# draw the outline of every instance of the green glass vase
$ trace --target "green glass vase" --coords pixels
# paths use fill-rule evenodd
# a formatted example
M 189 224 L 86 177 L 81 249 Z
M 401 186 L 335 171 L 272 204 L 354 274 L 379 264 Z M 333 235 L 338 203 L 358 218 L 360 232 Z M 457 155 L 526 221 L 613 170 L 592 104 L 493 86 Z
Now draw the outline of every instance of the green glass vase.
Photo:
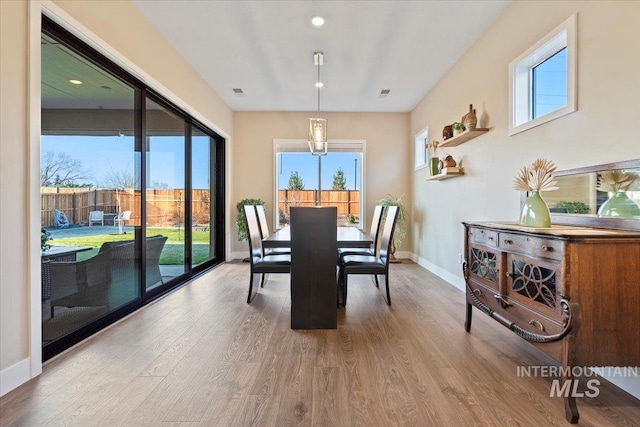
M 545 201 L 543 200 L 538 191 L 532 191 L 528 198 L 525 201 L 522 206 L 519 222 L 520 225 L 534 227 L 547 228 L 551 227 L 551 222 L 549 209 Z
M 629 198 L 625 191 L 616 192 L 599 208 L 598 213 L 599 216 L 628 218 L 636 216 L 640 216 L 640 208 L 633 200 Z

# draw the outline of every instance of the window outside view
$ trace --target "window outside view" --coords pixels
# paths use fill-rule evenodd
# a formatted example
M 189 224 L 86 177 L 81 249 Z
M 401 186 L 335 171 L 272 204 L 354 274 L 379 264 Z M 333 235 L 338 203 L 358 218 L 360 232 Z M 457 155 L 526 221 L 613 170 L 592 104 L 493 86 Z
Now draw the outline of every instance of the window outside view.
M 307 152 L 279 152 L 277 179 L 279 216 L 277 223 L 279 227 L 289 223 L 289 210 L 291 206 L 336 206 L 338 211 L 338 225 L 361 227 L 361 212 L 360 201 L 362 172 L 361 174 L 362 152 L 330 152 L 324 156 L 314 156 Z
M 564 107 L 567 105 L 567 50 L 566 47 L 532 69 L 532 82 L 533 86 L 532 109 L 532 119 L 539 117 Z

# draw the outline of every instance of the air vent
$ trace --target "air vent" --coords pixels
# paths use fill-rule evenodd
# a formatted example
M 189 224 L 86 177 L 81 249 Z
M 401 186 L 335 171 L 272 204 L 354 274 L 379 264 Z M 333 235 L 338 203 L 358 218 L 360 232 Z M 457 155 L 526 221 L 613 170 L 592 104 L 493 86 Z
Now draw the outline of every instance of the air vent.
M 244 94 L 244 93 L 242 89 L 240 88 L 234 88 L 232 89 L 235 94 L 239 96 L 245 95 Z
M 385 97 L 389 95 L 390 91 L 390 89 L 382 89 L 380 93 L 380 97 Z

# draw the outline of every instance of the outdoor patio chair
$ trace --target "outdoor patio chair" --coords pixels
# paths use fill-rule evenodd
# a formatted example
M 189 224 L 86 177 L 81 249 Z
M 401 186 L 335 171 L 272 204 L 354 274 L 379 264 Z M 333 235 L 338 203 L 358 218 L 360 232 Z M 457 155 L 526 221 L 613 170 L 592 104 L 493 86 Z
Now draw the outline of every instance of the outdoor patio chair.
M 132 212 L 130 211 L 125 211 L 118 213 L 114 219 L 114 226 L 125 225 L 126 225 L 126 221 L 130 219 Z
M 102 211 L 90 211 L 89 213 L 88 224 L 90 227 L 94 223 L 98 223 L 102 226 L 104 226 L 104 212 Z
M 108 255 L 104 253 L 98 253 L 97 255 L 86 260 L 70 262 L 63 262 L 53 261 L 48 264 L 51 283 L 51 316 L 54 317 L 54 310 L 55 306 L 72 307 L 104 307 L 109 306 L 109 291 L 111 279 L 111 269 Z
M 371 255 L 347 255 L 341 258 L 338 286 L 342 292 L 342 297 L 343 305 L 346 307 L 348 278 L 349 274 L 383 275 L 385 280 L 386 292 L 386 301 L 387 305 L 391 305 L 389 286 L 389 254 L 394 230 L 398 215 L 398 206 L 390 206 L 386 208 L 386 215 L 381 238 L 379 256 Z

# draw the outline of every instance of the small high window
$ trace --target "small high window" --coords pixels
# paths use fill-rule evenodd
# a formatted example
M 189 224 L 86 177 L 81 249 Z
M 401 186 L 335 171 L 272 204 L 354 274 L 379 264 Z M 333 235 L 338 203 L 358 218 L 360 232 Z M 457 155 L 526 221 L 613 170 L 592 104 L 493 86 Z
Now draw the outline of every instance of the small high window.
M 428 151 L 427 147 L 428 139 L 428 126 L 418 133 L 415 137 L 415 148 L 414 152 L 415 158 L 415 170 L 418 170 L 422 168 L 427 166 L 428 162 Z
M 575 111 L 577 107 L 576 97 L 577 89 L 576 69 L 577 57 L 576 39 L 577 15 L 573 15 L 555 29 L 509 64 L 510 84 L 510 121 L 509 134 L 512 135 L 547 122 Z

